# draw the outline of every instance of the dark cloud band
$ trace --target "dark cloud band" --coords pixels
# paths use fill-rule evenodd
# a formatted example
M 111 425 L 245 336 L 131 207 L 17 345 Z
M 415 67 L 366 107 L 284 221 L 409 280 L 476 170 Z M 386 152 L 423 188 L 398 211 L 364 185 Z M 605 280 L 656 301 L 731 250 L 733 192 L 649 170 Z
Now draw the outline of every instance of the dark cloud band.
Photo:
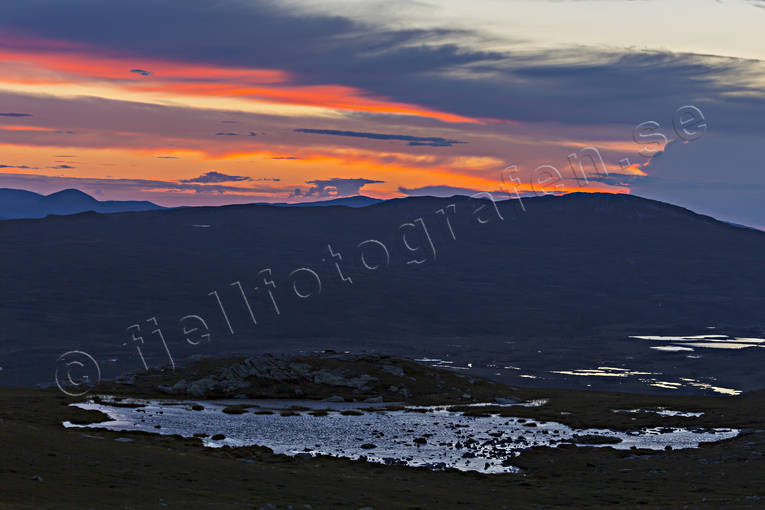
M 440 137 L 419 137 L 407 135 L 374 133 L 370 132 L 360 132 L 325 129 L 296 129 L 293 131 L 301 133 L 318 134 L 381 140 L 385 140 L 408 141 L 410 146 L 420 146 L 449 147 L 455 144 L 463 144 L 468 142 L 447 139 Z
M 250 181 L 251 177 L 230 175 L 215 171 L 212 171 L 191 179 L 181 180 L 182 183 L 212 183 L 235 182 Z
M 716 129 L 765 132 L 765 92 L 760 84 L 765 71 L 761 61 L 659 51 L 614 50 L 580 47 L 570 50 L 534 50 L 510 40 L 503 52 L 480 49 L 481 32 L 449 29 L 396 29 L 351 18 L 304 12 L 272 2 L 184 0 L 135 0 L 131 2 L 103 3 L 90 0 L 6 0 L 0 4 L 0 27 L 28 35 L 88 44 L 106 51 L 126 51 L 136 55 L 149 55 L 178 61 L 212 63 L 226 67 L 286 70 L 298 84 L 341 84 L 395 100 L 474 118 L 490 118 L 532 122 L 554 122 L 582 125 L 643 122 L 648 117 L 667 115 L 681 104 L 695 104 L 716 115 Z
M 323 197 L 332 196 L 341 197 L 358 195 L 363 187 L 368 184 L 383 183 L 384 181 L 365 179 L 367 178 L 331 178 L 333 179 L 307 181 L 306 183 L 314 185 L 308 191 L 304 192 L 297 187 L 290 197 L 303 196 L 314 196 Z

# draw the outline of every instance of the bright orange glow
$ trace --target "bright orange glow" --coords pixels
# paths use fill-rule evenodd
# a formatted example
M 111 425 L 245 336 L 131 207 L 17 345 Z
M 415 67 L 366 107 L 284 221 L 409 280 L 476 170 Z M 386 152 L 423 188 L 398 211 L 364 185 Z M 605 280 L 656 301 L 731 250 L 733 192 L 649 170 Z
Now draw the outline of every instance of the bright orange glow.
M 53 132 L 57 129 L 35 126 L 11 125 L 4 125 L 0 127 L 0 129 L 6 131 L 15 131 L 44 132 Z
M 411 104 L 399 103 L 377 98 L 366 97 L 362 91 L 351 87 L 335 85 L 315 86 L 287 86 L 279 88 L 270 87 L 244 87 L 234 84 L 172 83 L 153 86 L 144 86 L 140 88 L 145 91 L 166 92 L 205 96 L 209 95 L 249 97 L 270 100 L 277 103 L 317 106 L 334 109 L 375 113 L 398 114 L 411 115 L 436 119 L 446 122 L 463 123 L 480 123 L 481 121 L 457 115 L 431 110 Z
M 624 173 L 631 174 L 639 176 L 647 176 L 647 174 L 641 169 L 648 166 L 649 162 L 644 163 L 636 163 L 629 166 L 623 169 Z
M 312 106 L 345 111 L 408 115 L 430 118 L 452 123 L 481 123 L 480 120 L 430 109 L 416 105 L 397 102 L 381 97 L 374 97 L 357 88 L 340 85 L 294 85 L 294 76 L 283 70 L 230 68 L 155 59 L 142 59 L 100 56 L 96 51 L 85 53 L 74 51 L 42 51 L 0 50 L 0 62 L 16 64 L 5 70 L 0 82 L 28 85 L 49 85 L 107 81 L 123 89 L 135 92 L 159 92 L 169 96 L 196 96 L 201 97 L 218 96 L 260 100 L 280 104 Z M 132 69 L 151 73 L 146 76 Z
M 443 186 L 508 194 L 538 192 L 524 173 L 511 190 L 500 176 L 510 157 L 529 170 L 536 158 L 546 158 L 562 147 L 583 147 L 582 141 L 567 141 L 564 137 L 532 138 L 513 128 L 515 121 L 467 117 L 372 95 L 361 89 L 339 84 L 301 85 L 298 77 L 280 69 L 249 69 L 108 54 L 88 46 L 54 41 L 15 41 L 27 44 L 26 49 L 15 49 L 13 40 L 0 51 L 0 90 L 30 98 L 23 104 L 37 105 L 34 94 L 45 94 L 52 107 L 24 110 L 8 105 L 4 112 L 28 111 L 29 117 L 11 119 L 17 115 L 9 112 L 1 119 L 0 170 L 8 178 L 23 175 L 49 177 L 51 182 L 78 183 L 104 193 L 125 193 L 116 199 L 150 198 L 166 205 L 193 204 L 200 195 L 224 202 L 227 196 L 275 200 L 306 199 L 311 180 L 367 178 L 379 182 L 363 186 L 362 193 L 382 198 L 406 196 L 401 190 Z M 293 133 L 299 122 L 310 120 L 307 126 L 323 127 L 317 119 L 336 131 L 375 132 L 460 140 L 460 144 L 433 147 L 412 143 L 406 137 L 329 136 L 315 139 Z M 547 186 L 557 193 L 584 192 L 628 193 L 626 188 L 565 179 Z M 85 96 L 104 100 L 91 109 L 88 99 L 82 115 L 65 102 Z M 232 180 L 205 184 L 194 178 L 214 171 Z M 630 144 L 605 141 L 603 148 L 622 151 L 635 148 Z M 645 175 L 642 164 L 636 164 L 623 171 L 633 175 Z M 178 108 L 143 108 L 144 103 Z M 385 114 L 382 121 L 370 114 Z M 229 128 L 222 121 L 240 125 Z

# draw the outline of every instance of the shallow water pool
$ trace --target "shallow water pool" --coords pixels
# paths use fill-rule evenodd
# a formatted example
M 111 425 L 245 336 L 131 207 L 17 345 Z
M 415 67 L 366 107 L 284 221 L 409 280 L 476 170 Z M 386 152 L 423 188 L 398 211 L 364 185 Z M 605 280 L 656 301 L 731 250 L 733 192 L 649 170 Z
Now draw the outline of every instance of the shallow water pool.
M 667 427 L 621 432 L 604 429 L 574 429 L 559 423 L 501 416 L 476 417 L 448 411 L 446 407 L 408 407 L 402 410 L 382 410 L 378 407 L 359 408 L 359 404 L 348 404 L 311 401 L 237 401 L 190 402 L 134 401 L 143 407 L 131 408 L 93 402 L 72 404 L 83 409 L 103 411 L 112 421 L 83 426 L 65 422 L 63 426 L 97 428 L 121 431 L 140 431 L 189 437 L 203 435 L 203 443 L 209 447 L 258 445 L 267 447 L 281 455 L 327 455 L 355 459 L 363 457 L 372 462 L 428 467 L 434 469 L 455 468 L 459 470 L 489 473 L 509 473 L 519 471 L 513 465 L 513 459 L 527 449 L 536 446 L 555 446 L 564 443 L 629 449 L 633 447 L 660 450 L 668 446 L 674 449 L 693 448 L 702 443 L 734 438 L 739 432 L 734 429 L 684 429 Z M 243 414 L 225 414 L 223 408 L 233 404 L 252 406 Z M 334 409 L 325 416 L 314 416 L 309 413 L 318 409 Z M 203 410 L 192 410 L 192 404 L 203 405 Z M 223 434 L 226 439 L 212 440 L 215 434 Z M 309 409 L 300 411 L 290 410 L 294 406 Z M 360 415 L 347 415 L 351 408 Z M 291 416 L 281 416 L 287 410 Z

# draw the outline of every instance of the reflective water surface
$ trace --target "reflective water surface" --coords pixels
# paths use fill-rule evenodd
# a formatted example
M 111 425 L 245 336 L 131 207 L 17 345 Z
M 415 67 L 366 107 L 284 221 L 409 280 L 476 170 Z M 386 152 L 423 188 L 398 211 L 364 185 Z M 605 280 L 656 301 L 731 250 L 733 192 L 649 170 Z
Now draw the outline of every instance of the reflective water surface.
M 534 446 L 556 446 L 562 443 L 611 447 L 619 449 L 642 448 L 660 450 L 668 446 L 674 449 L 697 447 L 700 443 L 717 441 L 737 436 L 736 429 L 686 429 L 665 427 L 624 432 L 601 429 L 574 429 L 559 423 L 501 416 L 475 417 L 448 411 L 446 407 L 409 407 L 383 411 L 379 404 L 332 403 L 315 401 L 236 401 L 177 402 L 137 401 L 142 407 L 118 407 L 96 402 L 73 404 L 81 408 L 101 411 L 109 415 L 111 421 L 86 426 L 63 423 L 67 427 L 85 427 L 124 431 L 142 431 L 163 434 L 177 434 L 187 437 L 198 435 L 208 447 L 260 445 L 268 447 L 276 453 L 291 455 L 329 455 L 354 459 L 363 458 L 372 462 L 429 467 L 433 469 L 455 468 L 460 470 L 493 473 L 517 472 L 512 460 L 524 450 Z M 223 409 L 232 404 L 249 406 L 244 414 L 225 414 Z M 203 410 L 191 410 L 194 403 L 203 406 Z M 544 405 L 544 401 L 536 401 L 525 405 Z M 224 439 L 211 439 L 217 434 L 225 435 Z

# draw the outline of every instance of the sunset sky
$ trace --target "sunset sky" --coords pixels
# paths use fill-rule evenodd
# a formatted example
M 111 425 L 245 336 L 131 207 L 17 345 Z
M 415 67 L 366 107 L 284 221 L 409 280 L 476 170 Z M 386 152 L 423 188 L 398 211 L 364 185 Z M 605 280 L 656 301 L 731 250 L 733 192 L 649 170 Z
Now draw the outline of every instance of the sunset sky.
M 398 1 L 268 2 L 252 0 L 132 0 L 126 3 L 85 0 L 3 0 L 0 4 L 0 186 L 48 193 L 76 187 L 102 200 L 148 200 L 166 206 L 315 200 L 360 194 L 382 198 L 491 191 L 506 196 L 572 191 L 628 192 L 681 205 L 723 219 L 757 227 L 765 227 L 765 29 L 765 0 L 482 0 Z M 672 127 L 676 110 L 691 105 L 704 115 L 696 139 L 682 139 Z M 659 124 L 655 131 L 640 130 L 644 138 L 635 141 L 635 127 L 650 120 Z M 606 166 L 597 165 L 588 146 L 597 150 Z

